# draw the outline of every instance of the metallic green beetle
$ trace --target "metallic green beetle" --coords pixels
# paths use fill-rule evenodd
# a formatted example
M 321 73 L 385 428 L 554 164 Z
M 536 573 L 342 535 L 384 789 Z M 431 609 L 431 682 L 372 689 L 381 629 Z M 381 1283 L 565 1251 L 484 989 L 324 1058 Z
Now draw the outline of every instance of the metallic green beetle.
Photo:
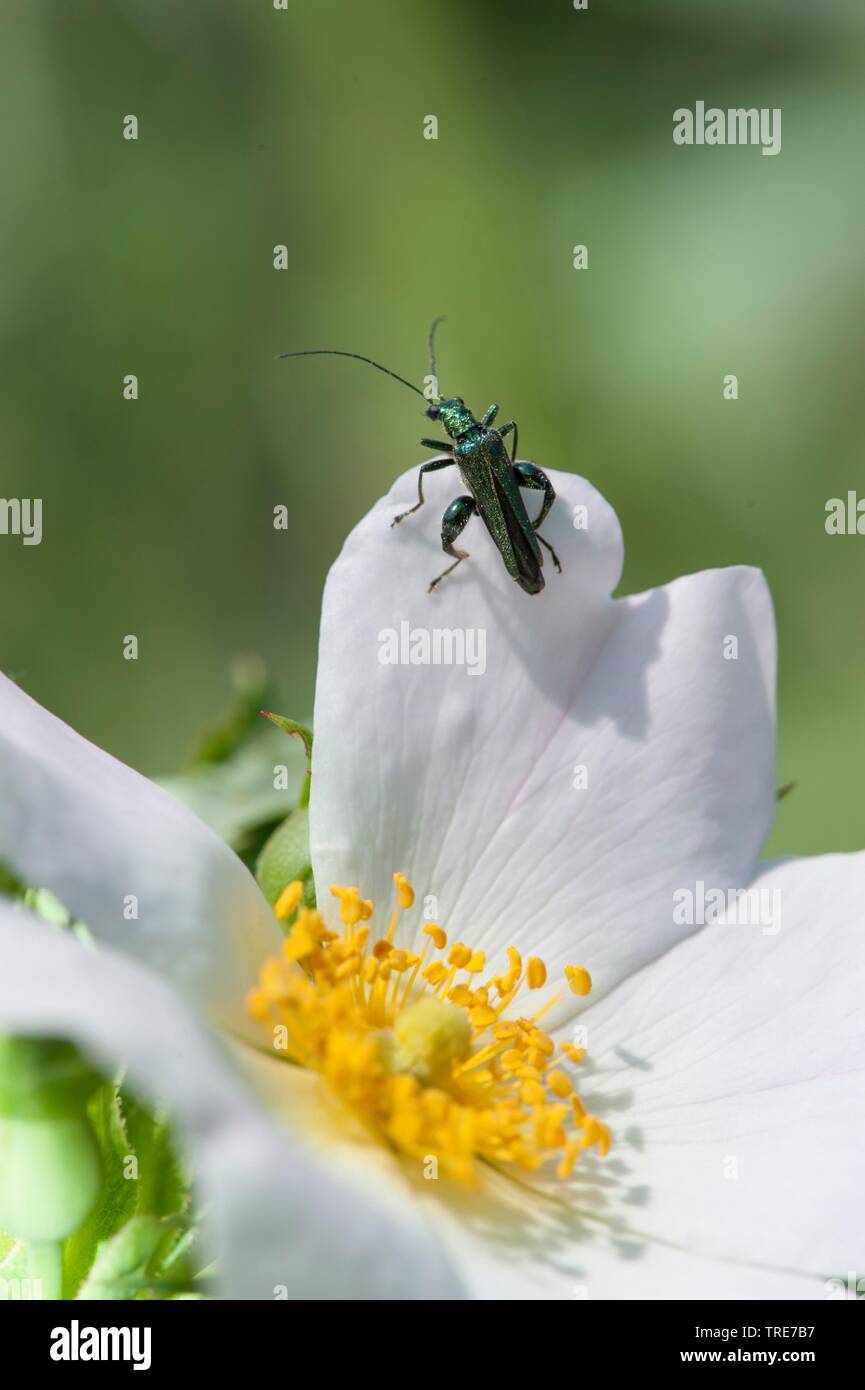
M 450 440 L 421 439 L 423 447 L 447 450 L 421 465 L 418 480 L 418 503 L 392 520 L 395 526 L 424 505 L 423 474 L 454 465 L 458 466 L 468 493 L 455 499 L 444 512 L 441 535 L 442 547 L 454 562 L 429 584 L 429 593 L 469 555 L 454 544 L 473 515 L 480 515 L 501 555 L 508 573 L 526 593 L 534 595 L 544 590 L 542 546 L 548 550 L 558 571 L 562 568 L 554 549 L 538 532 L 555 500 L 555 490 L 546 475 L 533 463 L 516 459 L 518 428 L 512 419 L 497 429 L 492 426 L 499 407 L 492 404 L 479 421 L 460 397 L 442 398 L 438 390 L 434 350 L 434 333 L 441 319 L 435 319 L 429 333 L 429 362 L 434 394 L 425 415 L 442 422 Z M 281 355 L 343 355 L 363 361 L 390 375 L 426 399 L 422 390 L 372 359 L 348 352 L 322 349 Z M 544 492 L 541 509 L 534 521 L 530 519 L 519 488 Z M 504 438 L 513 433 L 513 453 L 509 454 Z

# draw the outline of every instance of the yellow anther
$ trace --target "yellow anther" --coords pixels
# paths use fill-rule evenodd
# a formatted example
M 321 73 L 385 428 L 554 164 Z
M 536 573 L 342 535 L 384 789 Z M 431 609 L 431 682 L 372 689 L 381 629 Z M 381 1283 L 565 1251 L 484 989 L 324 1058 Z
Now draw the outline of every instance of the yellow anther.
M 422 972 L 423 978 L 435 987 L 448 977 L 448 971 L 442 962 L 436 961 L 426 967 Z
M 527 1172 L 535 1171 L 541 1164 L 543 1160 L 541 1155 L 524 1144 L 517 1142 L 512 1145 L 509 1152 L 510 1159 Z
M 574 1094 L 571 1097 L 571 1103 L 574 1116 L 576 1122 L 581 1125 L 586 1117 L 586 1111 L 578 1095 Z
M 583 996 L 588 995 L 592 987 L 592 981 L 589 972 L 581 967 L 566 964 L 564 973 L 572 992 L 577 995 Z
M 531 1045 L 536 1048 L 549 1057 L 553 1056 L 555 1049 L 555 1045 L 552 1039 L 541 1030 L 537 1028 L 533 1028 L 529 1036 Z
M 565 1135 L 562 1122 L 567 1113 L 567 1108 L 563 1106 L 547 1106 L 536 1112 L 535 1119 L 535 1128 L 536 1142 L 543 1148 L 555 1148 L 563 1146 L 567 1142 Z
M 463 943 L 457 942 L 451 947 L 447 962 L 451 965 L 461 969 L 465 967 L 472 958 L 472 952 L 470 948 Z
M 472 1009 L 470 1013 L 471 1023 L 475 1029 L 479 1029 L 486 1028 L 496 1020 L 496 1012 L 487 1005 L 481 1005 Z
M 582 1062 L 586 1055 L 586 1048 L 576 1048 L 572 1043 L 560 1043 L 560 1049 L 574 1064 L 578 1064 Z
M 512 946 L 507 948 L 507 953 L 511 969 L 510 973 L 514 974 L 518 977 L 522 970 L 522 959 L 518 950 Z
M 430 923 L 423 928 L 423 933 L 431 937 L 437 950 L 443 950 L 447 943 L 447 935 L 442 927 L 434 923 Z
M 282 954 L 287 961 L 298 961 L 311 954 L 318 944 L 317 940 L 311 932 L 305 922 L 298 921 L 282 944 Z
M 485 954 L 481 951 L 474 951 L 471 955 L 469 960 L 464 967 L 468 972 L 473 974 L 482 972 L 485 965 Z
M 335 972 L 335 979 L 340 980 L 348 978 L 352 975 L 358 973 L 361 967 L 361 957 L 359 953 L 354 952 L 345 959 Z
M 579 1142 L 581 1147 L 587 1148 L 597 1145 L 599 1153 L 602 1157 L 608 1153 L 611 1143 L 611 1135 L 609 1129 L 595 1115 L 586 1115 L 583 1121 L 583 1135 Z
M 475 1001 L 475 995 L 465 984 L 454 987 L 448 994 L 448 999 L 456 1005 L 464 1007 L 471 1007 Z
M 517 1024 L 507 1021 L 501 1021 L 493 1027 L 493 1035 L 498 1040 L 505 1040 L 514 1038 L 520 1035 L 520 1030 Z
M 547 1083 L 551 1090 L 558 1096 L 562 1098 L 568 1098 L 574 1089 L 570 1080 L 564 1072 L 558 1069 L 553 1069 L 547 1075 Z
M 527 960 L 527 981 L 529 988 L 533 990 L 541 987 L 545 984 L 547 977 L 547 971 L 544 963 L 540 958 L 532 957 Z
M 395 873 L 393 877 L 397 892 L 397 900 L 400 907 L 405 910 L 409 908 L 413 905 L 415 898 L 414 889 L 402 873 Z
M 340 915 L 344 926 L 354 927 L 359 921 L 366 920 L 372 915 L 373 906 L 371 902 L 360 898 L 359 890 L 355 887 L 346 887 L 338 885 L 332 885 L 330 892 L 340 900 Z
M 288 883 L 278 897 L 274 906 L 274 912 L 279 920 L 286 921 L 295 911 L 303 898 L 303 883 L 299 880 Z
M 543 1105 L 546 1100 L 546 1094 L 542 1086 L 537 1082 L 530 1080 L 524 1080 L 520 1089 L 520 1097 L 526 1104 L 534 1106 Z
M 502 1054 L 501 1060 L 506 1069 L 516 1071 L 521 1070 L 524 1064 L 524 1054 L 518 1049 L 514 1048 L 506 1051 Z
M 381 961 L 387 958 L 394 949 L 388 941 L 384 939 L 380 939 L 373 945 L 372 954 L 376 960 Z

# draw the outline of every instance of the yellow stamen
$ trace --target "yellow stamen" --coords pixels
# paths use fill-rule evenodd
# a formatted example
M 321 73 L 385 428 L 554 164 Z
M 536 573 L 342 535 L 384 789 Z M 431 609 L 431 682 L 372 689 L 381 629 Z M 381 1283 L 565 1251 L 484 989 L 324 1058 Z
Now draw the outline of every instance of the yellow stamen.
M 507 948 L 508 969 L 481 982 L 486 954 L 458 940 L 448 948 L 448 934 L 435 922 L 422 927 L 423 949 L 417 952 L 394 945 L 398 913 L 414 906 L 414 890 L 402 874 L 395 874 L 397 904 L 385 938 L 377 937 L 368 924 L 374 908 L 354 887 L 335 885 L 330 891 L 339 900 L 343 934 L 328 931 L 319 913 L 302 906 L 303 884 L 288 884 L 274 909 L 282 920 L 297 914 L 280 954 L 262 963 L 258 986 L 247 995 L 247 1012 L 263 1026 L 280 1025 L 289 1042 L 280 1055 L 320 1073 L 336 1093 L 406 1157 L 423 1160 L 435 1154 L 445 1172 L 460 1182 L 477 1183 L 479 1159 L 532 1172 L 555 1156 L 559 1178 L 567 1179 L 582 1151 L 592 1148 L 605 1155 L 611 1143 L 609 1129 L 595 1116 L 587 1114 L 562 1063 L 581 1062 L 586 1052 L 569 1043 L 558 1044 L 537 1025 L 561 995 L 555 992 L 530 1018 L 501 1017 L 524 985 L 535 991 L 547 983 L 547 967 L 538 956 L 523 960 L 516 948 Z M 588 994 L 592 979 L 582 967 L 568 965 L 564 973 L 572 993 Z
M 407 879 L 400 872 L 393 875 L 397 891 L 397 898 L 400 908 L 407 910 L 413 906 L 415 896 L 414 891 Z
M 590 973 L 581 967 L 566 964 L 564 973 L 573 993 L 584 997 L 591 991 L 592 983 Z
M 546 967 L 543 961 L 536 957 L 531 957 L 527 963 L 527 981 L 529 988 L 533 990 L 542 987 L 546 982 L 547 974 Z
M 284 887 L 273 908 L 278 919 L 284 921 L 292 915 L 298 906 L 303 896 L 303 883 L 299 881 L 293 881 Z
M 553 1069 L 547 1073 L 546 1079 L 548 1087 L 558 1096 L 564 1098 L 569 1097 L 573 1091 L 573 1087 L 571 1082 L 567 1075 L 560 1069 Z
M 330 890 L 333 895 L 340 899 L 340 913 L 343 924 L 347 927 L 352 927 L 362 920 L 366 920 L 372 915 L 373 907 L 371 901 L 360 899 L 359 890 L 355 887 L 344 887 L 335 884 Z

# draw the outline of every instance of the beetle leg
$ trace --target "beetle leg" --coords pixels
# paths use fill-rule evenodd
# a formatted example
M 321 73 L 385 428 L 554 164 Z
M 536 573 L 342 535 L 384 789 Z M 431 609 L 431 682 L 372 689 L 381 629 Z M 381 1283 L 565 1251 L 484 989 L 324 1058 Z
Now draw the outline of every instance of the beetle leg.
M 556 497 L 555 491 L 546 474 L 534 464 L 524 461 L 515 461 L 512 466 L 519 486 L 527 489 L 544 491 L 544 498 L 542 508 L 537 518 L 532 524 L 536 531 L 543 522 L 554 502 Z
M 554 488 L 545 473 L 534 464 L 524 461 L 516 461 L 513 465 L 515 475 L 519 486 L 532 490 L 542 490 L 544 494 L 542 509 L 537 519 L 532 522 L 533 529 L 537 532 L 552 506 L 556 496 Z M 537 539 L 550 553 L 558 571 L 561 572 L 561 564 L 553 547 L 538 534 Z
M 551 545 L 538 533 L 536 533 L 537 539 L 542 546 L 549 551 L 558 572 L 562 573 L 562 566 L 557 554 Z
M 511 461 L 515 461 L 516 457 L 518 434 L 518 428 L 516 422 L 512 420 L 505 423 L 499 430 L 499 434 L 503 437 L 513 431 L 514 438 L 511 453 Z
M 421 446 L 427 448 L 453 450 L 453 445 L 450 441 L 446 441 L 423 438 L 420 441 Z
M 419 500 L 417 504 L 403 513 L 396 516 L 391 523 L 392 527 L 423 506 L 425 499 L 423 493 L 423 476 L 425 472 L 435 471 L 455 463 L 453 456 L 449 454 L 428 461 L 420 467 L 418 479 L 418 494 Z
M 481 422 L 484 427 L 488 426 L 491 424 L 499 410 L 499 405 L 493 404 L 488 409 L 483 417 Z
M 455 547 L 453 543 L 465 527 L 472 516 L 478 512 L 477 504 L 473 496 L 463 495 L 452 502 L 443 515 L 441 536 L 443 549 L 445 553 L 456 557 L 453 563 L 430 583 L 428 592 L 432 592 L 438 586 L 442 579 L 452 572 L 464 559 L 468 558 L 468 553 Z

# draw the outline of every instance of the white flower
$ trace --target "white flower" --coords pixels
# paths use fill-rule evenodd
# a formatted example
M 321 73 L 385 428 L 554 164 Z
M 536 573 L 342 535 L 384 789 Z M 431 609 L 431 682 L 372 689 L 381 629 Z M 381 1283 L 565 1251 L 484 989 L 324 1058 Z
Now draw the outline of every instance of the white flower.
M 476 553 L 430 597 L 425 583 L 442 569 L 436 521 L 454 492 L 447 473 L 426 482 L 428 506 L 393 532 L 387 523 L 411 501 L 417 473 L 409 473 L 357 527 L 332 571 L 324 597 L 310 812 L 313 864 L 322 914 L 343 931 L 328 884 L 356 885 L 387 923 L 396 870 L 413 882 L 419 900 L 401 914 L 394 943 L 409 952 L 430 940 L 420 905 L 432 896 L 437 922 L 503 972 L 507 946 L 547 962 L 549 985 L 574 963 L 593 976 L 589 999 L 567 990 L 543 1022 L 558 1041 L 585 1027 L 589 1054 L 569 1075 L 615 1142 L 605 1158 L 592 1142 L 564 1181 L 486 1165 L 479 1188 L 426 1179 L 422 1167 L 358 1125 L 316 1071 L 288 1065 L 244 1015 L 244 996 L 281 935 L 253 880 L 231 852 L 167 795 L 79 738 L 6 681 L 0 688 L 0 857 L 28 881 L 51 887 L 105 944 L 97 953 L 8 907 L 0 915 L 0 1029 L 71 1037 L 103 1063 L 126 1059 L 136 1085 L 171 1105 L 194 1148 L 213 1211 L 226 1295 L 269 1298 L 280 1284 L 293 1296 L 591 1298 L 825 1297 L 825 1279 L 861 1265 L 865 1224 L 856 1184 L 863 1127 L 863 945 L 857 919 L 865 868 L 862 855 L 791 861 L 763 870 L 756 886 L 781 892 L 781 924 L 680 926 L 673 896 L 687 889 L 741 889 L 751 884 L 774 809 L 774 629 L 763 578 L 747 568 L 703 573 L 637 597 L 611 601 L 623 561 L 619 525 L 607 503 L 581 478 L 553 475 L 559 498 L 545 528 L 564 565 L 539 597 L 526 597 L 508 577 L 479 526 L 467 547 Z M 475 680 L 459 665 L 382 665 L 382 633 L 412 627 L 485 631 L 485 672 Z M 287 1123 L 283 1128 L 237 1078 L 200 1016 L 235 1035 L 234 1054 Z M 139 896 L 139 921 L 123 919 L 127 895 Z

